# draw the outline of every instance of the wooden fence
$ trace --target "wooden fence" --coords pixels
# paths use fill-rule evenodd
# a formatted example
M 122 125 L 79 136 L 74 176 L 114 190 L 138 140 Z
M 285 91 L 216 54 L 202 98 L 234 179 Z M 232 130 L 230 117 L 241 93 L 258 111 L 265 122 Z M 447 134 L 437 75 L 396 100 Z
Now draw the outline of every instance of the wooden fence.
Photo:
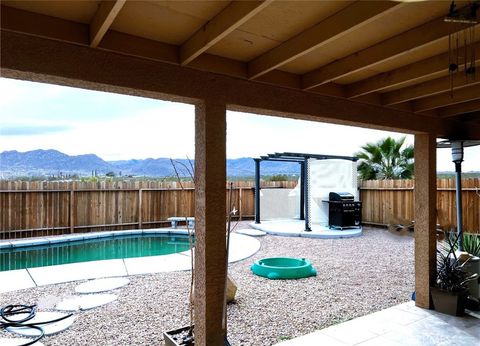
M 360 186 L 360 198 L 363 203 L 363 220 L 368 223 L 385 225 L 398 222 L 405 223 L 414 219 L 414 180 L 375 180 L 362 182 Z M 462 179 L 463 226 L 465 231 L 473 233 L 480 233 L 480 178 Z M 455 179 L 437 179 L 437 223 L 443 227 L 449 229 L 456 226 Z
M 168 226 L 167 218 L 171 216 L 194 216 L 194 191 L 192 183 L 183 183 L 183 188 L 175 182 L 141 181 L 113 182 L 22 182 L 0 181 L 0 239 L 5 239 L 97 231 L 163 227 Z M 254 215 L 254 182 L 235 182 L 232 194 L 234 206 L 238 209 L 238 219 L 251 219 Z M 281 188 L 294 186 L 296 182 L 264 182 L 262 186 Z
M 21 238 L 26 237 L 97 231 L 163 227 L 168 226 L 167 217 L 194 215 L 194 192 L 192 184 L 184 183 L 184 191 L 176 182 L 140 181 L 114 182 L 18 182 L 0 181 L 0 239 Z M 363 220 L 367 223 L 383 225 L 399 222 L 408 222 L 414 219 L 414 182 L 410 180 L 392 180 L 390 181 L 365 181 L 360 184 L 360 198 L 363 203 Z M 464 229 L 469 232 L 480 233 L 480 198 L 476 189 L 480 187 L 480 178 L 463 180 L 463 195 Z M 455 194 L 455 179 L 442 179 L 437 181 L 437 196 L 438 224 L 448 228 L 456 224 Z M 239 219 L 251 219 L 254 215 L 254 182 L 234 182 L 233 198 Z M 293 188 L 296 182 L 262 182 L 262 188 Z

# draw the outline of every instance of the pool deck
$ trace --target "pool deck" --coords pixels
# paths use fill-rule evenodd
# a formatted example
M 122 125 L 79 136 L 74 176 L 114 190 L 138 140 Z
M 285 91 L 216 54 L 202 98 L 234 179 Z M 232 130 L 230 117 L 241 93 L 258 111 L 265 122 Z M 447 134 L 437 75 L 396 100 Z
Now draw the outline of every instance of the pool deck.
M 0 272 L 0 293 L 46 285 L 80 280 L 124 276 L 165 272 L 190 270 L 191 257 L 190 250 L 178 253 L 165 255 L 83 262 L 42 267 L 30 268 Z M 0 248 L 10 248 L 33 245 L 50 244 L 79 240 L 99 238 L 114 236 L 150 234 L 181 235 L 188 235 L 187 229 L 179 229 L 164 228 L 158 229 L 124 231 L 100 232 L 29 239 L 15 240 L 0 242 Z M 260 249 L 260 242 L 252 237 L 231 232 L 229 263 L 236 262 L 250 257 Z
M 362 234 L 362 227 L 343 228 L 343 230 L 337 229 L 331 229 L 327 226 L 319 225 L 321 224 L 312 223 L 310 232 L 305 231 L 305 220 L 289 219 L 282 220 L 270 220 L 262 221 L 258 225 L 255 222 L 248 224 L 253 228 L 267 233 L 273 235 L 296 237 L 315 238 L 326 239 L 347 238 L 361 236 Z

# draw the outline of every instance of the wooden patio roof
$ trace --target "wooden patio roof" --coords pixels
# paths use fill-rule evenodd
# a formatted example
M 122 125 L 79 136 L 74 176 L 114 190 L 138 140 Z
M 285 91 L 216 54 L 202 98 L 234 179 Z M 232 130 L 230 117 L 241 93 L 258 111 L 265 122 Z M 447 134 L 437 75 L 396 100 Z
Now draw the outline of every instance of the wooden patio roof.
M 480 72 L 476 79 L 467 83 L 462 72 L 453 77 L 453 98 L 450 92 L 450 78 L 448 74 L 448 34 L 464 29 L 466 24 L 445 22 L 449 1 L 223 1 L 133 1 L 129 0 L 103 1 L 93 0 L 73 1 L 54 1 L 2 0 L 1 13 L 2 47 L 2 76 L 23 78 L 9 71 L 23 69 L 10 59 L 23 40 L 23 54 L 40 55 L 35 46 L 39 38 L 57 41 L 51 50 L 60 49 L 58 43 L 87 47 L 93 50 L 144 58 L 166 68 L 177 66 L 184 77 L 195 82 L 196 74 L 188 75 L 183 71 L 200 70 L 249 82 L 237 86 L 247 88 L 251 85 L 269 85 L 277 88 L 255 91 L 288 89 L 296 95 L 324 102 L 325 116 L 323 120 L 344 123 L 356 123 L 367 126 L 419 132 L 432 125 L 437 136 L 479 137 L 480 132 Z M 359 113 L 369 113 L 368 120 L 357 114 L 342 115 L 336 110 L 330 115 L 332 105 L 357 109 Z M 475 46 L 477 62 L 480 58 L 480 40 Z M 77 62 L 78 66 L 88 68 L 91 62 Z M 466 6 L 469 1 L 456 1 L 458 7 Z M 480 25 L 476 25 L 476 37 L 480 38 Z M 233 100 L 229 104 L 242 104 Z M 27 44 L 31 52 L 24 49 Z

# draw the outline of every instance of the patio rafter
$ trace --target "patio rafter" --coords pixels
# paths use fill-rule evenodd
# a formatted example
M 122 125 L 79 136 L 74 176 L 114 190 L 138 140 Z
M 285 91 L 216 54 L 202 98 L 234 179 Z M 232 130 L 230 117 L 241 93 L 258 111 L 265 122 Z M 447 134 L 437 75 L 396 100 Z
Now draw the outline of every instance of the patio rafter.
M 274 0 L 257 0 L 253 1 L 235 1 L 230 4 L 223 10 L 208 22 L 205 26 L 200 29 L 184 43 L 180 46 L 180 61 L 182 65 L 188 64 L 211 47 L 247 21 L 271 3 Z
M 469 113 L 474 112 L 480 110 L 480 100 L 473 100 L 475 101 L 470 101 L 445 107 L 438 110 L 439 114 L 439 116 L 444 117 L 449 117 L 462 114 L 465 113 Z
M 449 76 L 442 77 L 404 88 L 382 94 L 381 95 L 383 105 L 391 105 L 409 101 L 426 97 L 450 91 L 453 86 L 454 94 L 456 94 L 459 89 L 475 85 L 480 83 L 480 79 L 465 83 L 465 74 L 456 74 L 451 77 Z
M 124 5 L 127 0 L 115 0 L 113 1 L 102 1 L 90 25 L 90 46 L 94 48 L 98 46 L 101 41 L 112 24 L 118 14 Z
M 346 96 L 352 98 L 371 93 L 381 91 L 388 88 L 395 87 L 401 87 L 402 85 L 414 83 L 417 80 L 425 78 L 433 79 L 445 76 L 448 72 L 445 66 L 448 61 L 448 53 L 442 53 L 386 72 L 381 73 L 354 83 L 345 86 L 346 90 Z M 475 51 L 475 55 L 480 57 L 480 41 L 474 45 Z M 476 63 L 480 62 L 478 59 Z
M 403 4 L 389 1 L 378 1 L 376 2 L 356 2 L 301 33 L 286 41 L 248 63 L 248 70 L 249 78 L 255 79 L 296 59 L 340 37 L 353 30 L 357 29 L 363 25 L 399 7 L 403 6 Z
M 475 85 L 470 85 L 457 90 L 453 94 L 453 98 L 448 91 L 441 94 L 436 95 L 421 99 L 414 102 L 414 112 L 421 112 L 437 108 L 456 104 L 472 100 L 480 99 L 480 86 L 477 82 Z
M 303 88 L 307 90 L 319 85 L 329 82 L 358 71 L 368 68 L 388 59 L 393 59 L 412 50 L 424 45 L 428 45 L 438 40 L 446 38 L 452 31 L 452 27 L 450 23 L 444 22 L 444 16 L 441 17 L 388 39 L 363 50 L 333 62 L 316 70 L 306 73 L 303 77 Z M 468 26 L 464 24 L 456 27 L 458 31 Z
M 91 40 L 93 20 L 86 24 L 44 14 L 25 11 L 22 7 L 10 7 L 2 3 L 1 20 L 2 29 L 85 46 L 97 44 L 96 48 L 100 49 L 177 65 L 182 63 L 182 49 L 185 53 L 188 45 L 195 44 L 188 67 L 204 71 L 212 72 L 248 80 L 254 61 L 259 61 L 270 55 L 276 59 L 283 56 L 286 60 L 278 60 L 280 64 L 261 73 L 255 81 L 302 91 L 302 75 L 277 69 L 293 63 L 312 52 L 312 47 L 340 39 L 351 31 L 374 24 L 378 18 L 392 16 L 393 11 L 405 11 L 409 4 L 381 3 L 388 8 L 383 11 L 359 3 L 351 4 L 300 34 L 246 63 L 225 56 L 213 55 L 209 49 L 212 45 L 228 38 L 230 33 L 241 32 L 241 24 L 262 15 L 271 6 L 276 6 L 277 2 L 263 1 L 234 3 L 223 9 L 204 26 L 180 46 L 110 29 L 108 25 L 112 24 L 114 19 L 107 14 L 118 14 L 112 6 L 116 5 L 118 10 L 122 2 L 103 2 L 93 17 L 100 18 L 103 12 L 103 29 L 98 31 L 97 43 Z M 429 110 L 420 110 L 424 115 L 437 116 L 437 111 L 449 104 L 449 95 L 441 92 L 447 90 L 446 75 L 445 63 L 448 59 L 448 53 L 443 53 L 385 72 L 376 74 L 349 84 L 325 83 L 307 90 L 316 94 L 355 99 L 359 103 L 382 106 L 409 112 L 420 109 L 413 108 L 419 99 L 434 96 L 443 97 L 444 101 Z M 441 39 L 430 41 L 426 38 L 413 37 L 415 42 L 405 43 L 400 38 L 406 39 L 415 34 L 421 36 L 417 28 L 429 28 L 437 19 L 417 27 L 355 53 L 355 61 L 373 57 L 375 52 L 380 53 L 380 61 L 386 56 L 388 61 L 411 53 L 407 46 L 418 44 L 413 50 L 423 49 L 428 50 L 429 42 L 439 43 Z M 321 26 L 336 17 L 340 23 L 359 23 L 346 31 L 338 30 L 326 37 L 304 34 Z M 365 8 L 355 20 L 345 15 L 352 12 L 353 5 Z M 454 88 L 464 89 L 471 86 L 463 84 L 460 76 L 454 76 Z M 435 38 L 441 36 L 438 30 L 426 36 Z M 475 47 L 476 56 L 480 56 L 480 42 Z M 225 16 L 230 12 L 235 20 L 229 22 Z M 465 102 L 475 100 L 475 95 L 468 100 L 466 96 L 459 101 Z M 392 50 L 401 54 L 390 56 Z M 103 10 L 108 4 L 110 12 Z M 355 75 L 363 72 L 363 66 Z M 366 12 L 373 15 L 369 20 Z M 340 18 L 340 13 L 345 14 L 344 19 Z M 332 64 L 328 64 L 320 68 L 327 68 Z M 442 23 L 440 32 L 445 31 Z M 333 62 L 338 63 L 349 57 Z M 128 11 L 131 6 L 121 11 Z M 294 55 L 286 54 L 287 50 Z M 381 93 L 385 88 L 389 91 Z

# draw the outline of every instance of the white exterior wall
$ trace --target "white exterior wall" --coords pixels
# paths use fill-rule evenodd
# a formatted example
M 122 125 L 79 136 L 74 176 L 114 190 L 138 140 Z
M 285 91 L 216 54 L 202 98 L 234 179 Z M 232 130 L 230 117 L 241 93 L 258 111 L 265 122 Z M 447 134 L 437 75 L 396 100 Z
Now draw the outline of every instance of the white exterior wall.
M 357 162 L 346 160 L 321 160 L 309 159 L 309 180 L 310 202 L 310 217 L 312 223 L 319 223 L 322 225 L 328 225 L 328 203 L 322 202 L 329 199 L 329 192 L 347 192 L 352 194 L 357 201 L 358 199 L 357 172 Z
M 330 192 L 348 192 L 354 195 L 356 200 L 358 200 L 357 171 L 357 162 L 348 160 L 332 159 L 325 160 L 309 159 L 309 180 L 310 202 L 310 214 L 311 222 L 323 225 L 328 225 L 328 204 L 321 201 L 328 200 Z M 260 194 L 261 206 L 260 214 L 262 220 L 285 219 L 299 218 L 300 212 L 300 178 L 295 189 L 262 189 Z

